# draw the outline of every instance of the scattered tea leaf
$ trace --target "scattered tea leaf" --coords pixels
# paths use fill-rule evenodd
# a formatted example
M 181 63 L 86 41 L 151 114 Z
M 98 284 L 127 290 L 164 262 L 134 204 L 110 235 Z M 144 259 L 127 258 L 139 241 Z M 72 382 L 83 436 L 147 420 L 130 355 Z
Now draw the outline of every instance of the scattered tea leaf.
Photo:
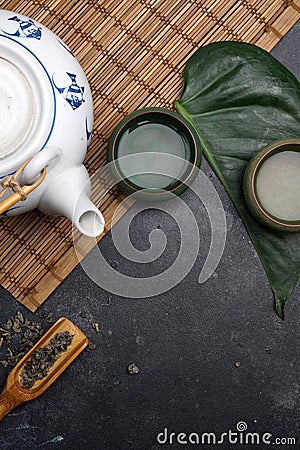
M 96 348 L 96 344 L 95 344 L 91 342 L 90 341 L 87 347 L 88 350 L 94 350 Z
M 92 326 L 95 330 L 98 334 L 100 332 L 100 328 L 98 323 L 93 323 Z
M 23 322 L 24 324 L 24 319 L 23 314 L 19 311 L 18 311 L 16 316 L 22 324 Z
M 101 306 L 109 306 L 112 302 L 112 298 L 109 294 L 107 303 L 101 303 Z
M 132 364 L 129 364 L 127 370 L 130 375 L 134 375 L 139 373 L 139 369 L 134 363 L 130 363 Z
M 25 319 L 22 313 L 18 311 L 15 316 L 10 318 L 4 323 L 0 324 L 0 339 L 1 357 L 6 357 L 0 361 L 3 367 L 8 368 L 14 367 L 16 364 L 37 341 L 43 332 L 41 323 Z

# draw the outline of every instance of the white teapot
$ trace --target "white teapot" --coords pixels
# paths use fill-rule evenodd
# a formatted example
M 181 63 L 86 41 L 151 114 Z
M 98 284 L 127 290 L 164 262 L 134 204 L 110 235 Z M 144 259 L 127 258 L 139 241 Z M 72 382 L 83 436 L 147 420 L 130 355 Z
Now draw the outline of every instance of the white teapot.
M 90 141 L 93 123 L 93 111 L 92 98 L 87 80 L 81 67 L 69 48 L 54 34 L 47 28 L 27 17 L 7 10 L 0 10 L 0 182 L 2 186 L 0 212 L 10 217 L 37 208 L 44 213 L 67 216 L 77 229 L 85 235 L 93 237 L 102 234 L 104 227 L 103 216 L 89 198 L 91 188 L 88 174 L 82 163 Z

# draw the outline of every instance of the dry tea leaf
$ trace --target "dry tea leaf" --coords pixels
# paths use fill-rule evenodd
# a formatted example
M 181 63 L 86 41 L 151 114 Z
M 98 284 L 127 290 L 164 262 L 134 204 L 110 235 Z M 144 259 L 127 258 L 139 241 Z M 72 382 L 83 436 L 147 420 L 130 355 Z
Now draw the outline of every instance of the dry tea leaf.
M 61 353 L 66 351 L 69 345 L 72 343 L 73 337 L 68 331 L 61 333 L 57 333 L 50 341 L 46 346 L 34 351 L 32 358 L 26 363 L 20 375 L 21 377 L 21 384 L 24 388 L 28 389 L 32 388 L 37 380 L 42 379 L 47 375 L 50 369 L 61 355 Z
M 4 323 L 0 325 L 0 347 L 2 352 L 6 352 L 4 355 L 5 359 L 1 358 L 0 362 L 4 368 L 9 368 L 14 367 L 15 365 L 37 341 L 43 333 L 42 324 L 38 322 L 31 321 L 26 318 L 25 320 L 22 313 L 19 310 L 14 317 L 10 318 Z
M 127 367 L 128 372 L 130 375 L 134 375 L 139 373 L 139 369 L 134 363 L 130 363 L 132 364 L 129 364 L 128 369 Z

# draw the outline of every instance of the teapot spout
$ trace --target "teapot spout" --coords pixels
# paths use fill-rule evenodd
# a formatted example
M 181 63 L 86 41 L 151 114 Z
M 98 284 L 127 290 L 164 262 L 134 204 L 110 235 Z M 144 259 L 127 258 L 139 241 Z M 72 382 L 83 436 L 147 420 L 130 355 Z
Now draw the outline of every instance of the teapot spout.
M 78 201 L 72 221 L 74 226 L 83 234 L 89 237 L 96 237 L 102 234 L 104 230 L 104 218 L 100 212 L 92 202 L 87 195 L 81 195 Z
M 103 216 L 99 210 L 88 197 L 91 191 L 91 185 L 88 174 L 84 166 L 80 165 L 72 168 L 62 174 L 56 176 L 47 187 L 41 198 L 38 208 L 43 212 L 55 215 L 62 215 L 68 218 L 81 233 L 89 237 L 97 237 L 103 233 L 105 224 Z

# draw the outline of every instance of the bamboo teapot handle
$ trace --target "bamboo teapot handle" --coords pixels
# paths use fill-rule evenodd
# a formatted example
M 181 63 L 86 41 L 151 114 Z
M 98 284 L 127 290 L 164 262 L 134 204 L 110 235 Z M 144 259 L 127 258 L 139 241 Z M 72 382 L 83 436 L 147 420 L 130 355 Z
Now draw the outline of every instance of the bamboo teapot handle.
M 0 193 L 0 197 L 2 197 L 9 187 L 13 190 L 12 194 L 0 202 L 0 214 L 2 214 L 17 203 L 17 202 L 25 200 L 28 194 L 29 194 L 39 186 L 45 178 L 46 174 L 46 168 L 44 168 L 39 177 L 34 183 L 29 185 L 21 186 L 17 179 L 19 175 L 30 161 L 30 159 L 26 160 L 15 173 L 6 177 L 0 181 L 0 185 L 2 185 L 2 190 Z

